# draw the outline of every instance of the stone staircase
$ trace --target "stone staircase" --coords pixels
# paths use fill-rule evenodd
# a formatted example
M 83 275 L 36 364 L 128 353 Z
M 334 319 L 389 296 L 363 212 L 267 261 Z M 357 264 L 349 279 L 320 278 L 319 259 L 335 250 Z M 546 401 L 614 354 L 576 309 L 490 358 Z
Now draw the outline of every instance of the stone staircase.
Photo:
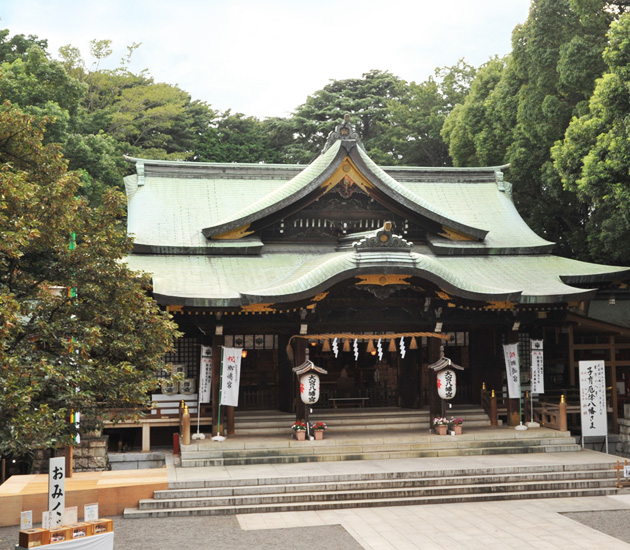
M 615 493 L 616 473 L 609 462 L 570 465 L 535 465 L 514 467 L 457 469 L 440 471 L 405 471 L 355 474 L 285 477 L 253 479 L 237 479 L 172 483 L 168 490 L 156 491 L 153 499 L 141 500 L 137 508 L 129 508 L 124 511 L 124 518 L 138 518 L 199 515 L 218 515 L 290 511 L 319 510 L 364 507 L 429 504 L 539 498 L 597 496 Z
M 237 415 L 235 435 L 222 442 L 216 442 L 209 439 L 193 440 L 190 445 L 181 445 L 181 467 L 227 466 L 257 464 L 310 462 L 473 455 L 574 451 L 581 449 L 568 432 L 560 432 L 541 428 L 524 432 L 504 427 L 490 427 L 490 421 L 481 408 L 473 406 L 461 406 L 452 408 L 448 415 L 463 417 L 464 433 L 458 436 L 439 436 L 430 432 L 428 411 L 391 409 L 345 409 L 318 411 L 310 419 L 326 422 L 328 426 L 323 441 L 297 441 L 291 437 L 290 427 L 294 416 L 276 412 Z

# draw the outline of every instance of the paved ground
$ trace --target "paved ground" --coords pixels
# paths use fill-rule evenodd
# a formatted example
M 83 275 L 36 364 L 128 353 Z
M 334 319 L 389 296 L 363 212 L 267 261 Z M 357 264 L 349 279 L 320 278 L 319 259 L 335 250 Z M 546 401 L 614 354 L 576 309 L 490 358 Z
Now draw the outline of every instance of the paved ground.
M 178 550 L 185 548 L 244 550 L 296 550 L 306 548 L 317 550 L 407 550 L 416 549 L 429 550 L 526 549 L 549 550 L 583 549 L 630 550 L 630 496 L 546 499 L 468 504 L 455 504 L 336 510 L 321 512 L 291 512 L 220 517 L 196 517 L 128 520 L 114 517 L 115 548 L 122 550 Z M 17 542 L 17 527 L 0 527 L 0 550 L 11 550 Z
M 630 550 L 630 493 L 605 497 L 546 499 L 334 510 L 315 512 L 286 512 L 217 517 L 202 517 L 127 520 L 115 517 L 115 546 L 117 550 L 178 550 L 185 548 L 245 550 L 274 549 L 354 550 L 363 548 L 369 550 L 481 550 L 527 549 L 548 550 L 584 549 Z M 300 474 L 338 473 L 344 470 L 360 471 L 399 470 L 427 468 L 473 467 L 479 464 L 498 466 L 517 463 L 527 465 L 541 461 L 586 462 L 608 457 L 597 452 L 595 456 L 587 452 L 573 453 L 545 453 L 529 455 L 507 455 L 492 457 L 461 457 L 450 459 L 416 459 L 408 461 L 368 461 L 301 465 Z M 187 481 L 207 476 L 217 478 L 280 476 L 296 475 L 296 465 L 280 465 L 203 469 L 183 469 L 168 465 L 170 480 Z M 0 528 L 0 550 L 12 549 L 17 541 L 17 527 Z

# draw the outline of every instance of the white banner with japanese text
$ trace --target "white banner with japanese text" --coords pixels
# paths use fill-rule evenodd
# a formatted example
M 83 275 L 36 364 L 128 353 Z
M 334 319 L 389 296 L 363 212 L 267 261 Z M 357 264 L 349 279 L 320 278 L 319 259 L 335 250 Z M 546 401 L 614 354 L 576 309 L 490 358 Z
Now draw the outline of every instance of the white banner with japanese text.
M 48 510 L 50 513 L 50 528 L 59 527 L 62 525 L 63 515 L 65 508 L 65 489 L 66 467 L 66 461 L 65 457 L 49 458 L 49 479 L 48 502 Z
M 520 368 L 518 352 L 518 344 L 504 344 L 503 347 L 506 366 L 508 397 L 511 398 L 520 398 Z
M 242 353 L 242 348 L 229 348 L 223 347 L 222 366 L 221 405 L 238 407 L 238 401 L 240 378 L 240 372 Z
M 535 340 L 531 339 L 531 394 L 544 394 L 544 365 L 543 344 L 543 340 Z
M 211 399 L 212 368 L 212 346 L 201 346 L 200 376 L 199 381 L 199 403 L 210 403 Z
M 595 361 L 579 361 L 579 368 L 580 397 L 581 413 L 581 427 L 583 436 L 607 436 L 607 417 L 606 398 L 605 375 L 605 364 L 603 360 L 597 360 Z

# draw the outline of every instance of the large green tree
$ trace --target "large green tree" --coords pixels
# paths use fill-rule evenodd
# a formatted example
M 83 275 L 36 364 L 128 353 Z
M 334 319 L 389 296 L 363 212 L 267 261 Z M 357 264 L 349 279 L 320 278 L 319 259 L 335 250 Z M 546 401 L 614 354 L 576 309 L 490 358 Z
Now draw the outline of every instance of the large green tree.
M 501 68 L 499 61 L 490 62 L 478 75 L 479 82 L 473 83 L 472 92 L 461 107 L 456 108 L 445 125 L 444 135 L 455 164 L 510 164 L 509 179 L 514 185 L 514 198 L 520 212 L 538 233 L 558 243 L 558 251 L 572 255 L 584 255 L 582 234 L 586 212 L 585 207 L 572 190 L 563 187 L 552 165 L 550 151 L 553 144 L 562 137 L 572 117 L 583 112 L 594 87 L 595 80 L 604 70 L 601 54 L 606 44 L 606 30 L 614 15 L 608 2 L 591 0 L 533 0 L 527 21 L 513 32 L 513 50 Z
M 148 405 L 148 393 L 156 384 L 156 372 L 163 367 L 163 358 L 176 334 L 175 326 L 150 298 L 148 278 L 132 272 L 120 260 L 131 244 L 119 222 L 124 213 L 124 196 L 112 189 L 104 195 L 101 206 L 92 209 L 77 193 L 81 182 L 78 174 L 69 171 L 58 145 L 44 143 L 44 131 L 51 121 L 28 114 L 6 101 L 0 108 L 0 454 L 26 454 L 37 448 L 48 448 L 71 444 L 76 429 L 67 422 L 71 411 L 81 411 L 84 429 L 89 430 L 98 424 L 98 415 L 105 408 L 121 409 L 130 414 Z
M 552 152 L 556 168 L 566 188 L 576 193 L 588 209 L 586 224 L 590 257 L 596 260 L 628 265 L 630 261 L 630 129 L 628 121 L 630 110 L 630 14 L 626 14 L 612 25 L 609 35 L 609 44 L 603 56 L 609 70 L 598 81 L 587 112 L 573 119 L 566 132 L 564 140 L 557 143 Z
M 395 164 L 429 166 L 443 166 L 451 164 L 448 148 L 441 134 L 445 121 L 452 110 L 463 102 L 468 93 L 476 71 L 462 59 L 455 66 L 438 68 L 433 76 L 420 84 L 399 82 L 400 90 L 396 98 L 388 102 L 389 113 L 386 121 L 380 121 L 380 136 L 374 143 L 380 154 L 378 160 Z
M 304 163 L 308 163 L 323 150 L 328 135 L 341 121 L 345 113 L 350 113 L 354 124 L 367 150 L 371 153 L 382 130 L 381 123 L 385 122 L 389 115 L 389 101 L 397 98 L 401 91 L 401 79 L 386 71 L 373 70 L 358 78 L 333 81 L 307 98 L 306 102 L 298 107 L 289 121 L 295 138 L 291 144 L 285 148 L 289 161 Z

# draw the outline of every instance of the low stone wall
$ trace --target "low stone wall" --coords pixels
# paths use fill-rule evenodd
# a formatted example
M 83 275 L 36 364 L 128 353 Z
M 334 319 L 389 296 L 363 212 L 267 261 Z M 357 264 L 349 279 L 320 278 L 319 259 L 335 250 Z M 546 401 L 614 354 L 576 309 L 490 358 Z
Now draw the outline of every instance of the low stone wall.
M 97 471 L 106 471 L 111 469 L 109 463 L 107 452 L 108 442 L 109 436 L 104 436 L 99 438 L 83 439 L 80 445 L 74 448 L 73 456 L 74 462 L 74 472 Z
M 107 453 L 108 442 L 109 436 L 96 437 L 83 438 L 80 444 L 73 449 L 73 472 L 100 471 L 107 471 L 111 469 Z M 51 455 L 50 450 L 36 450 L 33 457 L 33 461 L 31 469 L 31 474 L 44 474 L 48 473 L 48 466 Z M 58 457 L 65 456 L 65 449 L 58 449 L 55 454 Z
M 619 432 L 619 440 L 617 446 L 617 454 L 624 457 L 630 457 L 630 419 L 624 418 L 618 418 Z

